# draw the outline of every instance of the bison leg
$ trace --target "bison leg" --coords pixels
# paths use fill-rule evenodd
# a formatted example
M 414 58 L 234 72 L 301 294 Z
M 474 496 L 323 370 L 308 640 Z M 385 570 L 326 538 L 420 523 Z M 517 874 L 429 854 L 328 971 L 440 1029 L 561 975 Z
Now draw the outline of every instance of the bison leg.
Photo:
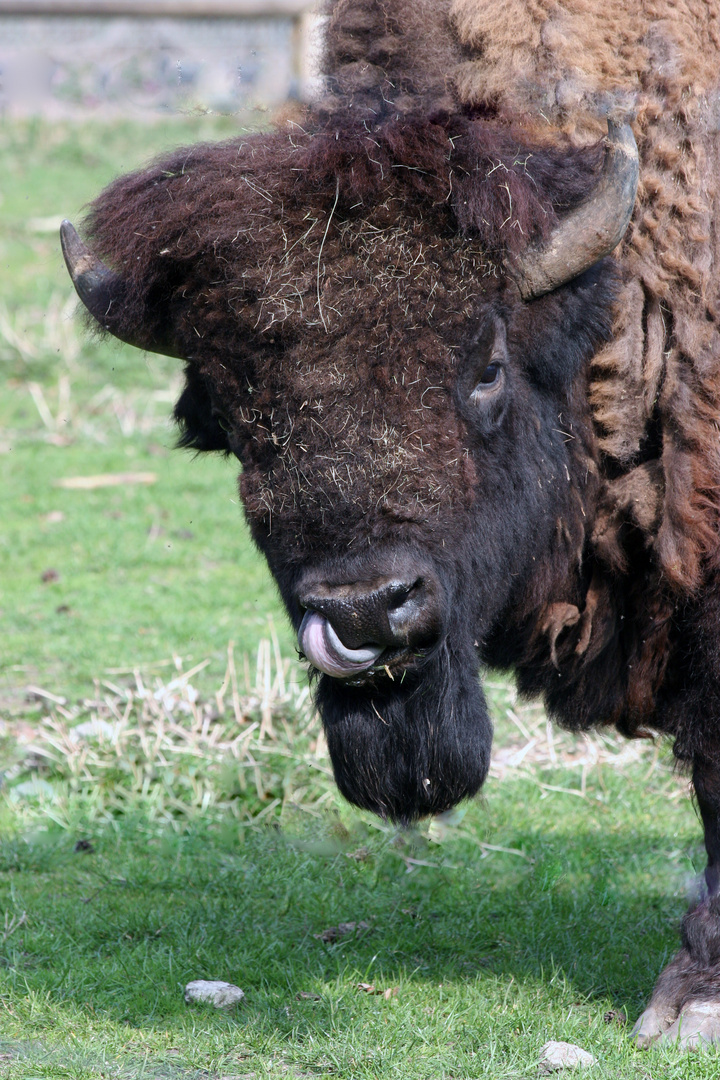
M 720 1042 L 720 769 L 705 763 L 696 763 L 693 772 L 693 781 L 704 829 L 708 863 L 704 876 L 706 889 L 702 898 L 685 916 L 682 925 L 683 946 L 660 976 L 648 1007 L 639 1019 L 632 1033 L 638 1046 L 647 1047 L 658 1040 L 664 1043 L 677 1043 L 688 1050 L 707 1043 Z

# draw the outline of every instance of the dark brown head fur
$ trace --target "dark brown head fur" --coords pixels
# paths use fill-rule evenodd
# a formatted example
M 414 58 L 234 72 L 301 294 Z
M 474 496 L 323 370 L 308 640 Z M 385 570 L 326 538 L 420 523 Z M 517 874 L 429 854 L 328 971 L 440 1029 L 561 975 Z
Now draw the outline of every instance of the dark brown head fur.
M 241 491 L 252 534 L 267 558 L 296 627 L 302 616 L 298 595 L 308 573 L 342 580 L 369 580 L 395 559 L 431 558 L 445 599 L 442 632 L 432 648 L 394 664 L 401 686 L 382 672 L 351 688 L 322 675 L 318 695 L 340 784 L 351 799 L 397 818 L 445 808 L 478 788 L 488 767 L 489 727 L 477 679 L 478 649 L 510 603 L 537 610 L 550 581 L 563 580 L 583 549 L 587 509 L 595 496 L 585 419 L 571 403 L 594 348 L 609 333 L 613 275 L 607 266 L 528 307 L 504 272 L 504 258 L 552 228 L 557 210 L 579 201 L 598 167 L 599 152 L 528 146 L 510 129 L 459 113 L 384 117 L 372 126 L 335 112 L 311 127 L 185 150 L 111 186 L 94 204 L 87 228 L 93 248 L 125 281 L 127 299 L 112 328 L 141 327 L 148 340 L 171 340 L 187 361 L 187 385 L 175 410 L 184 446 L 235 453 L 243 465 Z M 471 404 L 472 391 L 500 341 L 505 385 L 494 403 Z

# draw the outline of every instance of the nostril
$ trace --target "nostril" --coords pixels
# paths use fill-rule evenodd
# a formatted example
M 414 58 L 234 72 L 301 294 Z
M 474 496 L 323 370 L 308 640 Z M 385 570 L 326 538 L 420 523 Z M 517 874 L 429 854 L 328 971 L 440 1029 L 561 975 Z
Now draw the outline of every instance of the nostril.
M 300 608 L 321 615 L 326 621 L 325 637 L 329 636 L 330 627 L 345 650 L 357 650 L 373 644 L 393 649 L 404 647 L 426 648 L 440 636 L 442 628 L 441 608 L 439 603 L 440 585 L 434 575 L 417 566 L 409 573 L 390 577 L 334 583 L 323 581 L 306 581 L 304 588 L 298 589 L 297 600 Z M 309 630 L 311 648 L 314 640 Z
M 394 611 L 403 606 L 409 595 L 411 589 L 404 587 L 394 588 L 388 595 L 386 601 L 388 611 Z
M 423 579 L 419 578 L 411 584 L 404 584 L 393 586 L 387 594 L 386 602 L 388 611 L 395 611 L 406 603 L 410 599 L 414 598 L 421 589 L 423 585 Z
M 424 588 L 425 582 L 422 577 L 418 577 L 415 581 L 410 587 L 408 591 L 408 597 L 413 597 Z

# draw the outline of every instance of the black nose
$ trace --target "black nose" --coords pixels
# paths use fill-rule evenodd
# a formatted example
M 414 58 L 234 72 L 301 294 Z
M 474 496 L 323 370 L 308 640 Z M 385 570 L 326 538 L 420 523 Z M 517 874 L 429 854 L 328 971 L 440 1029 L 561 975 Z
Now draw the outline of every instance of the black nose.
M 434 643 L 441 634 L 441 588 L 437 577 L 428 570 L 414 576 L 375 578 L 371 581 L 333 584 L 315 580 L 309 581 L 299 590 L 298 599 L 301 607 L 321 613 L 332 626 L 343 645 L 352 650 L 371 643 L 388 647 L 426 647 Z

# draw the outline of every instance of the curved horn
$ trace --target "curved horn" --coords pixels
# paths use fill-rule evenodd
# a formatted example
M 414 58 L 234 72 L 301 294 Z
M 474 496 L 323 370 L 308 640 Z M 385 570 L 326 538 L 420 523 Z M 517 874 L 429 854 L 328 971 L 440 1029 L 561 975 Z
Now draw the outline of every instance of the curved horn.
M 146 351 L 182 358 L 170 341 L 146 338 L 141 335 L 132 335 L 117 329 L 121 319 L 113 317 L 113 311 L 121 312 L 127 288 L 124 279 L 105 265 L 99 258 L 90 251 L 80 238 L 75 228 L 67 219 L 60 226 L 60 236 L 64 259 L 78 296 L 87 310 L 103 329 L 123 342 Z
M 509 269 L 517 284 L 524 300 L 530 300 L 553 290 L 574 278 L 613 250 L 622 239 L 633 211 L 638 181 L 639 167 L 637 146 L 629 123 L 608 118 L 608 134 L 603 165 L 600 177 L 588 199 L 566 215 L 545 243 L 529 246 Z

